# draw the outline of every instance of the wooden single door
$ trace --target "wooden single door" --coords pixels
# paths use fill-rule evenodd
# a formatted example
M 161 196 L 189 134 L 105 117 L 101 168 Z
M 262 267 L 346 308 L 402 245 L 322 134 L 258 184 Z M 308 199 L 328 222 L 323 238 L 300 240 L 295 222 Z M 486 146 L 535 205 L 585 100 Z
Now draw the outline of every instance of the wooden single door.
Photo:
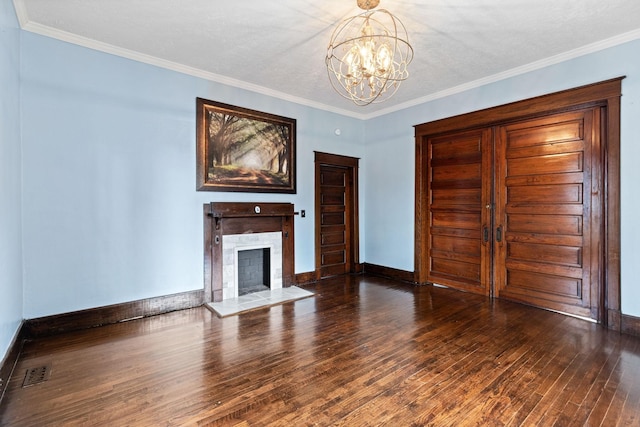
M 495 228 L 495 295 L 500 298 L 506 298 L 585 317 L 597 319 L 601 284 L 600 270 L 602 253 L 602 161 L 600 137 L 600 108 L 555 115 L 499 127 L 496 131 L 496 156 L 495 177 L 496 199 Z
M 315 211 L 316 221 L 316 272 L 317 278 L 327 277 L 358 271 L 357 216 L 357 181 L 358 159 L 348 157 L 316 152 L 316 207 Z
M 451 286 L 464 290 L 488 295 L 490 292 L 491 244 L 490 234 L 492 225 L 491 211 L 485 208 L 491 205 L 491 175 L 485 173 L 492 168 L 492 141 L 490 128 L 471 131 L 454 133 L 432 138 L 427 141 L 428 183 L 429 218 L 427 278 L 429 282 Z

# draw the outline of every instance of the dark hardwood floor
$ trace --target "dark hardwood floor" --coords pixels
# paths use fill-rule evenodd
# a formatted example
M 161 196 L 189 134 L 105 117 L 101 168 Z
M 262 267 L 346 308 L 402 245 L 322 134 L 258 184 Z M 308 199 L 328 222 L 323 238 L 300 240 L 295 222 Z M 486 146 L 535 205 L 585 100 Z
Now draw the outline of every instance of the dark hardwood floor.
M 583 320 L 517 304 L 443 288 L 418 287 L 366 276 L 326 280 L 306 288 L 317 293 L 314 297 L 220 320 L 204 307 L 50 337 L 26 343 L 0 409 L 1 426 L 84 425 L 88 426 L 269 425 L 301 426 L 306 425 L 389 426 L 449 425 L 640 426 L 640 338 L 613 332 Z M 22 388 L 26 369 L 51 365 L 49 380 Z

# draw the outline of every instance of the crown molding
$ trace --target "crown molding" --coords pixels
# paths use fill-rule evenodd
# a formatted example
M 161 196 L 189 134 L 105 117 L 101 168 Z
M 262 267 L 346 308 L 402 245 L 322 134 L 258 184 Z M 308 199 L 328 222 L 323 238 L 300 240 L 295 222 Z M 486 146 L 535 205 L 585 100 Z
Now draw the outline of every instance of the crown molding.
M 28 22 L 28 15 L 27 10 L 22 0 L 13 0 L 13 3 L 16 14 L 20 27 L 24 29 L 24 27 Z

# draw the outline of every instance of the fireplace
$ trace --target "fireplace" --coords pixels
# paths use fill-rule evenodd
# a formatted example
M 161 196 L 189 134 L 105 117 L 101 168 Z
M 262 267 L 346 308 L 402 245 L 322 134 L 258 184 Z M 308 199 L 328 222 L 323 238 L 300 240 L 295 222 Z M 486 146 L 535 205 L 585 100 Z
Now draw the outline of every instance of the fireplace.
M 277 289 L 290 286 L 294 283 L 293 205 L 286 203 L 231 203 L 215 202 L 204 205 L 204 285 L 206 302 L 217 302 L 228 299 L 236 298 L 242 294 L 242 282 L 249 281 L 251 286 L 256 282 L 255 289 Z M 252 268 L 250 274 L 263 276 L 259 280 L 254 277 L 250 279 L 242 279 L 241 265 L 248 255 L 243 252 L 252 252 L 256 256 L 261 255 L 260 261 L 251 261 L 262 265 L 262 269 Z M 261 288 L 256 284 L 262 280 Z M 265 259 L 265 253 L 268 260 L 268 267 Z
M 237 295 L 239 296 L 271 289 L 271 278 L 272 274 L 271 267 L 271 248 L 262 247 L 257 249 L 244 249 L 236 251 L 237 257 L 237 265 L 234 269 L 237 273 L 237 280 L 234 281 L 237 285 Z

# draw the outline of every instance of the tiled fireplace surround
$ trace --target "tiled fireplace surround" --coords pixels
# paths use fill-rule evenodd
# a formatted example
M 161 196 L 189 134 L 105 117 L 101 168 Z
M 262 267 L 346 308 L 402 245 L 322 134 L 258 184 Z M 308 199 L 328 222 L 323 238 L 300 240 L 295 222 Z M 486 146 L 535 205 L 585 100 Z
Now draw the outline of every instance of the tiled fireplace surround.
M 205 297 L 207 302 L 217 302 L 237 297 L 237 251 L 267 247 L 271 249 L 271 288 L 289 287 L 294 283 L 293 205 L 288 203 L 253 203 L 213 202 L 203 205 L 204 221 L 204 280 Z

